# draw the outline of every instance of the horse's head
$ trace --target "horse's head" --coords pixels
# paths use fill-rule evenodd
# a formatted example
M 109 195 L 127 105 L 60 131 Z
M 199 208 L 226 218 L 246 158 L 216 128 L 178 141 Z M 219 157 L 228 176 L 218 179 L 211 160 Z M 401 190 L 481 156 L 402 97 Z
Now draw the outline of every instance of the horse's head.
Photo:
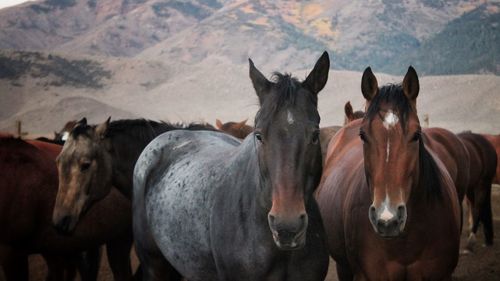
M 320 117 L 317 110 L 317 95 L 327 82 L 330 64 L 328 55 L 326 51 L 317 62 L 313 70 L 302 83 L 290 76 L 275 73 L 273 82 L 266 79 L 250 60 L 250 76 L 261 106 L 255 118 L 255 137 L 262 184 L 268 210 L 268 222 L 276 245 L 281 249 L 296 249 L 305 245 L 306 231 L 308 223 L 308 217 L 305 206 L 308 200 L 312 200 L 312 194 L 319 181 L 321 172 L 321 153 L 319 139 L 319 127 Z
M 243 139 L 253 131 L 252 127 L 246 124 L 247 120 L 247 119 L 244 120 L 240 122 L 229 122 L 223 123 L 218 119 L 216 119 L 216 126 L 218 130 L 225 132 L 237 138 Z
M 372 197 L 373 202 L 369 210 L 369 219 L 374 229 L 380 236 L 388 238 L 400 235 L 404 230 L 407 217 L 407 203 L 413 186 L 417 185 L 419 172 L 419 155 L 421 131 L 416 109 L 416 100 L 419 90 L 419 83 L 417 75 L 414 69 L 410 67 L 401 85 L 386 85 L 379 89 L 377 81 L 370 68 L 366 69 L 363 74 L 361 88 L 367 104 L 367 111 L 360 128 L 360 137 L 363 142 L 365 173 Z
M 97 126 L 88 126 L 85 118 L 77 123 L 69 135 L 57 160 L 57 165 L 59 173 L 59 187 L 54 209 L 53 214 L 53 223 L 58 230 L 65 233 L 70 232 L 75 228 L 79 218 L 86 208 L 92 203 L 101 199 L 110 192 L 112 172 L 111 157 L 108 151 L 105 135 L 109 123 L 109 119 L 105 122 Z
M 355 120 L 363 118 L 365 114 L 363 111 L 353 111 L 352 105 L 351 104 L 349 100 L 345 105 L 344 109 L 345 113 L 345 117 L 344 124 L 345 125 Z

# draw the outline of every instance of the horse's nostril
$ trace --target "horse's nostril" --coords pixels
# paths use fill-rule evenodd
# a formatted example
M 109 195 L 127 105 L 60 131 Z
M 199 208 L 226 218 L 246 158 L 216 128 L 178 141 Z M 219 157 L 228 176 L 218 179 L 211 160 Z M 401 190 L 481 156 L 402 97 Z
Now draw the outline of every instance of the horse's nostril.
M 274 226 L 275 222 L 275 220 L 276 220 L 274 215 L 270 214 L 268 216 L 269 224 L 273 226 Z
M 306 214 L 302 214 L 299 216 L 299 220 L 302 222 L 304 222 L 306 220 L 307 216 Z
M 71 222 L 71 220 L 70 216 L 64 216 L 61 221 L 60 223 L 60 227 L 64 230 L 67 230 L 68 229 Z
M 397 216 L 398 220 L 402 220 L 406 218 L 406 206 L 404 205 L 399 205 L 397 209 Z

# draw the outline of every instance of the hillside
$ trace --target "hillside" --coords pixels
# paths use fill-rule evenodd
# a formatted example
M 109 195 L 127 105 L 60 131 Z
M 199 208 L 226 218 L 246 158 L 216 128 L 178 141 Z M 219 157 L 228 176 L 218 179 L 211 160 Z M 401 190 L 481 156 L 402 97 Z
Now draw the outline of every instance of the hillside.
M 250 124 L 258 108 L 258 103 L 248 75 L 248 64 L 235 64 L 224 57 L 213 56 L 193 65 L 125 58 L 105 59 L 96 57 L 91 60 L 110 76 L 98 80 L 103 85 L 99 88 L 62 85 L 51 81 L 59 81 L 59 77 L 52 75 L 36 77 L 27 72 L 14 79 L 0 79 L 0 130 L 14 131 L 15 120 L 21 120 L 25 130 L 31 133 L 44 133 L 58 130 L 66 121 L 87 116 L 91 123 L 101 122 L 111 115 L 113 119 L 142 117 L 151 119 L 187 122 L 196 121 L 214 122 L 216 118 L 226 121 L 242 120 L 248 118 Z M 500 133 L 500 127 L 500 100 L 498 96 L 499 76 L 485 75 L 426 76 L 420 75 L 421 91 L 418 100 L 419 113 L 422 118 L 424 114 L 430 115 L 430 125 L 444 127 L 457 132 L 471 129 L 477 132 Z M 342 124 L 344 115 L 343 107 L 349 99 L 355 109 L 362 109 L 364 103 L 359 87 L 362 73 L 347 71 L 331 71 L 329 81 L 319 97 L 319 107 L 323 126 Z M 289 67 L 282 69 L 300 78 L 306 77 L 317 57 L 306 63 L 306 69 Z M 380 74 L 378 69 L 374 69 L 380 84 L 401 82 L 402 77 Z M 267 66 L 261 58 L 254 60 L 257 67 L 268 76 L 278 68 Z M 47 54 L 32 57 L 34 65 L 51 64 Z M 66 57 L 60 54 L 52 54 L 69 62 L 80 61 L 82 57 Z
M 499 0 L 451 0 L 441 1 L 419 0 L 398 1 L 386 0 L 375 1 L 363 0 L 316 0 L 312 1 L 258 0 L 111 0 L 107 1 L 87 0 L 40 0 L 0 10 L 0 49 L 6 49 L 53 52 L 83 55 L 146 58 L 195 64 L 210 56 L 223 57 L 234 63 L 244 63 L 248 56 L 263 59 L 268 66 L 283 67 L 299 67 L 304 65 L 320 50 L 330 50 L 334 69 L 362 71 L 368 64 L 387 73 L 398 74 L 410 64 L 417 66 L 423 73 L 434 74 L 467 73 L 500 73 L 500 50 L 498 42 Z

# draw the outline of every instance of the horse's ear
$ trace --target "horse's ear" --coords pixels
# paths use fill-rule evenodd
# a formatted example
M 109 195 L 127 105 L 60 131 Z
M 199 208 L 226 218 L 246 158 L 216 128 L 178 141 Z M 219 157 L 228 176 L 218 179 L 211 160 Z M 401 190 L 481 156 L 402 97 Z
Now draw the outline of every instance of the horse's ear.
M 245 126 L 248 119 L 246 119 L 242 121 L 237 123 L 236 126 L 239 130 L 240 129 L 244 126 Z
M 418 76 L 415 70 L 412 66 L 410 66 L 403 80 L 403 81 L 402 85 L 404 94 L 406 95 L 408 99 L 413 100 L 417 98 L 419 91 L 419 81 Z
M 111 117 L 107 117 L 109 118 L 104 122 L 98 125 L 95 130 L 96 135 L 100 138 L 98 139 L 103 139 L 106 137 L 106 133 L 108 129 Z
M 221 130 L 223 125 L 221 121 L 218 119 L 216 119 L 216 125 L 217 129 Z
M 344 111 L 345 109 L 345 114 L 348 121 L 350 121 L 354 119 L 354 114 L 353 109 L 350 103 L 350 101 L 349 101 L 345 104 Z
M 317 95 L 324 87 L 326 84 L 328 79 L 328 75 L 330 67 L 330 61 L 328 53 L 325 51 L 320 58 L 319 58 L 310 74 L 307 77 L 303 83 L 303 86 L 310 90 L 313 94 Z
M 361 90 L 363 95 L 367 101 L 369 101 L 373 99 L 378 92 L 378 84 L 377 80 L 372 71 L 370 67 L 367 67 L 364 72 L 362 77 L 361 86 Z
M 87 121 L 86 117 L 84 117 L 76 123 L 74 127 L 79 126 L 85 126 L 87 125 Z
M 260 104 L 262 104 L 265 96 L 266 96 L 271 85 L 271 83 L 255 66 L 252 60 L 250 58 L 249 61 L 249 75 L 257 95 L 258 95 Z

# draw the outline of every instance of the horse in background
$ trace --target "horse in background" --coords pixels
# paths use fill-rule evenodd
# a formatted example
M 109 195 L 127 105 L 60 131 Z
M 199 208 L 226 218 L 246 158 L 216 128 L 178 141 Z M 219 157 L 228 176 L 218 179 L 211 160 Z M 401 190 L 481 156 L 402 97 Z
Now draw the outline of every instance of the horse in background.
M 246 125 L 246 123 L 248 119 L 238 122 L 229 122 L 223 123 L 218 119 L 216 119 L 216 128 L 219 130 L 229 134 L 237 138 L 242 139 L 246 138 L 246 136 L 253 132 L 254 128 L 252 126 Z
M 456 188 L 446 168 L 435 153 L 426 143 L 433 142 L 421 129 L 416 110 L 416 101 L 419 91 L 418 77 L 414 69 L 410 66 L 401 85 L 387 85 L 380 88 L 370 68 L 364 71 L 361 84 L 362 93 L 367 103 L 367 112 L 363 119 L 350 122 L 336 134 L 331 141 L 321 181 L 316 193 L 327 234 L 330 253 L 337 263 L 337 272 L 340 281 L 351 280 L 451 280 L 451 275 L 458 262 L 461 220 L 460 207 Z
M 84 211 L 92 209 L 93 204 L 103 199 L 115 187 L 130 201 L 132 197 L 132 179 L 134 166 L 140 154 L 146 145 L 157 136 L 165 132 L 173 130 L 217 130 L 210 125 L 198 123 L 182 124 L 159 122 L 142 119 L 126 119 L 113 121 L 109 118 L 99 125 L 88 125 L 85 117 L 74 126 L 69 135 L 66 143 L 58 158 L 59 179 L 59 187 L 53 217 L 53 223 L 61 228 L 66 232 L 70 232 L 77 226 L 78 222 L 84 216 Z M 128 217 L 132 216 L 130 212 L 116 215 Z M 67 218 L 64 223 L 62 218 Z
M 130 209 L 130 205 L 114 191 L 99 207 L 97 207 L 74 233 L 71 237 L 59 234 L 51 223 L 51 216 L 57 191 L 57 169 L 55 163 L 55 158 L 61 150 L 60 146 L 35 140 L 27 141 L 6 136 L 0 139 L 0 170 L 2 181 L 0 181 L 0 223 L 2 230 L 0 234 L 0 263 L 4 268 L 4 273 L 7 280 L 27 280 L 28 269 L 27 258 L 29 254 L 40 253 L 47 262 L 49 270 L 48 280 L 72 280 L 76 273 L 75 266 L 76 262 L 81 260 L 78 254 L 83 251 L 91 250 L 91 256 L 88 260 L 90 266 L 79 269 L 83 280 L 96 280 L 99 264 L 99 254 L 98 247 L 103 244 L 107 245 L 109 262 L 116 280 L 128 280 L 130 276 L 130 260 L 129 255 L 131 243 L 130 223 L 123 220 L 117 220 L 113 217 L 115 213 Z
M 330 64 L 328 55 L 325 51 L 305 81 L 301 82 L 291 76 L 276 73 L 273 81 L 269 81 L 250 61 L 250 77 L 260 102 L 260 108 L 255 119 L 255 130 L 241 142 L 232 136 L 218 132 L 171 131 L 158 137 L 146 147 L 137 161 L 134 172 L 134 234 L 137 252 L 143 268 L 144 280 L 156 280 L 155 276 L 176 276 L 172 280 L 179 280 L 182 276 L 191 281 L 214 280 L 324 280 L 328 266 L 328 255 L 326 251 L 322 222 L 313 194 L 321 175 L 321 153 L 319 143 L 319 114 L 317 110 L 317 94 L 326 85 Z
M 326 158 L 326 155 L 328 148 L 329 143 L 332 138 L 343 126 L 338 126 L 334 125 L 332 126 L 322 127 L 320 130 L 320 141 L 322 154 L 323 164 Z M 354 112 L 351 105 L 349 100 L 344 107 L 345 116 L 344 121 L 344 126 L 350 122 L 354 121 L 354 120 L 362 118 L 364 115 L 364 111 L 358 111 Z
M 365 112 L 361 110 L 355 111 L 354 112 L 351 104 L 349 100 L 345 105 L 344 108 L 345 116 L 344 121 L 344 125 L 346 125 L 351 122 L 355 120 L 363 118 L 365 114 Z
M 487 139 L 481 135 L 470 132 L 464 132 L 457 135 L 464 144 L 469 154 L 470 165 L 470 170 L 469 183 L 467 187 L 466 198 L 466 202 L 468 206 L 469 229 L 470 231 L 466 251 L 473 251 L 474 244 L 476 240 L 476 235 L 479 226 L 482 222 L 485 241 L 485 245 L 490 246 L 493 244 L 493 235 L 494 237 L 491 203 L 491 193 L 492 183 L 495 176 L 497 164 L 497 155 L 495 149 Z
M 497 162 L 496 173 L 493 182 L 495 184 L 500 185 L 500 135 L 482 134 L 482 136 L 486 138 L 493 146 L 495 149 L 497 157 Z

